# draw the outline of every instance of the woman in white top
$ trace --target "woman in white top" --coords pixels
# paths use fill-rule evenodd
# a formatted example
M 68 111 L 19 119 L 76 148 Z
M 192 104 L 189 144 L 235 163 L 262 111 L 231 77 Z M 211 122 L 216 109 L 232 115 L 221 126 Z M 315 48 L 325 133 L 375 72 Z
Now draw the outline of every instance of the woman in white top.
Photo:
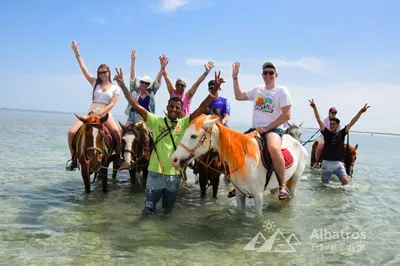
M 97 70 L 97 78 L 93 77 L 86 67 L 79 53 L 78 48 L 78 44 L 73 40 L 71 46 L 75 54 L 76 58 L 83 73 L 88 82 L 92 85 L 93 91 L 92 102 L 89 108 L 88 112 L 93 111 L 96 116 L 103 117 L 108 113 L 110 115 L 104 125 L 110 130 L 110 132 L 117 141 L 117 153 L 121 148 L 121 137 L 119 128 L 110 112 L 117 101 L 120 93 L 120 88 L 112 83 L 110 69 L 106 64 L 101 64 Z M 73 171 L 77 166 L 77 159 L 74 155 L 74 151 L 72 147 L 72 142 L 75 135 L 83 123 L 78 119 L 68 131 L 68 140 L 71 156 L 72 158 L 66 168 L 67 171 Z

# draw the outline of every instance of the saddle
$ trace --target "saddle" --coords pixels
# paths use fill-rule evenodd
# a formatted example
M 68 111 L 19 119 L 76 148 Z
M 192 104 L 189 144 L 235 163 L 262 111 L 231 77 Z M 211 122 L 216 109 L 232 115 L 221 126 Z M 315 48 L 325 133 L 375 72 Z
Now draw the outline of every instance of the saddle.
M 257 136 L 256 139 L 258 142 L 260 149 L 261 160 L 263 164 L 263 166 L 267 169 L 266 180 L 265 184 L 264 189 L 265 190 L 267 186 L 274 171 L 273 163 L 269 152 L 267 146 L 267 141 L 266 143 L 265 138 L 262 134 L 262 137 Z M 286 169 L 292 166 L 294 161 L 293 157 L 289 150 L 286 148 L 280 150 L 284 158 L 285 164 L 285 169 Z M 278 179 L 278 183 L 280 183 L 279 177 Z

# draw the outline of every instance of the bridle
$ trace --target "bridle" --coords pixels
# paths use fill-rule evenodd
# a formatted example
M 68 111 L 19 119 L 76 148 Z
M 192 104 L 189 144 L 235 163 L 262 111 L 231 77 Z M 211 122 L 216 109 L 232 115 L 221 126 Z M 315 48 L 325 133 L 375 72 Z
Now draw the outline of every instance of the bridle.
M 199 160 L 198 156 L 195 155 L 196 150 L 201 146 L 205 147 L 205 143 L 204 143 L 206 139 L 208 134 L 210 135 L 210 138 L 208 150 L 209 152 L 213 147 L 212 131 L 213 125 L 208 128 L 204 127 L 204 125 L 201 127 L 205 130 L 198 144 L 192 149 L 190 149 L 185 145 L 181 142 L 179 145 L 185 149 L 189 154 L 189 156 L 186 160 L 188 161 L 194 158 L 197 160 Z
M 89 151 L 94 151 L 100 153 L 100 162 L 103 158 L 104 153 L 104 147 L 100 148 L 94 146 L 88 147 L 86 145 L 86 142 L 85 145 L 86 146 L 84 155 L 85 155 L 86 159 L 93 159 L 87 155 Z M 104 125 L 100 124 L 90 124 L 87 126 L 92 126 L 98 128 L 100 126 L 104 127 Z M 93 142 L 94 144 L 96 140 L 93 140 Z

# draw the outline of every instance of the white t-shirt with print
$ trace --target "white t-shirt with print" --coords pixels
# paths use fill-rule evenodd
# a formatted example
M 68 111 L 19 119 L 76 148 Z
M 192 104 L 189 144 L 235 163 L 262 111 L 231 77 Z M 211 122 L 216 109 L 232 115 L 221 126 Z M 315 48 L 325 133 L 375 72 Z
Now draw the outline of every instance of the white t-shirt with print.
M 107 106 L 111 100 L 114 94 L 120 95 L 120 89 L 117 85 L 113 84 L 104 92 L 100 87 L 99 83 L 95 88 L 94 93 L 94 97 L 93 102 L 97 102 L 106 104 Z M 93 87 L 95 84 L 96 83 L 93 83 Z
M 282 113 L 281 108 L 292 104 L 291 97 L 289 92 L 286 87 L 278 85 L 274 88 L 270 90 L 266 90 L 264 85 L 260 85 L 247 92 L 246 93 L 249 100 L 254 102 L 253 106 L 253 110 L 252 127 L 254 128 L 267 126 L 276 120 Z M 282 128 L 283 130 L 283 125 L 281 125 L 277 128 Z

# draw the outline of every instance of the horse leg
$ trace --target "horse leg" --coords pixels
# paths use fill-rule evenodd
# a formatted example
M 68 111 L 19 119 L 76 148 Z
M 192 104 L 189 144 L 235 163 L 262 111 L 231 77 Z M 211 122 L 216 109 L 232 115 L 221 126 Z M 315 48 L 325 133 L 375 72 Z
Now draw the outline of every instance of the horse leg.
M 117 175 L 119 167 L 120 167 L 120 161 L 119 159 L 120 155 L 118 154 L 117 156 L 117 154 L 113 156 L 113 171 L 112 178 L 115 179 Z
M 212 178 L 211 181 L 213 188 L 213 198 L 217 198 L 218 189 L 220 180 L 220 173 L 213 171 L 213 173 L 211 177 Z
M 108 169 L 106 168 L 102 168 L 100 171 L 100 175 L 102 179 L 102 189 L 104 193 L 107 193 L 108 191 L 107 185 L 107 181 Z
M 90 183 L 90 171 L 89 166 L 86 162 L 85 164 L 81 164 L 81 173 L 84 183 L 86 193 L 90 193 L 91 192 Z
M 236 191 L 236 200 L 238 209 L 242 211 L 243 210 L 244 210 L 246 203 L 246 197 L 241 193 L 242 192 Z
M 255 206 L 255 210 L 257 214 L 257 215 L 261 215 L 262 217 L 263 213 L 262 215 L 263 203 L 263 193 L 261 192 L 257 193 L 255 193 L 254 198 Z
M 142 174 L 140 178 L 140 183 L 144 188 L 147 182 L 148 172 L 147 166 L 146 169 L 145 167 L 142 171 Z
M 131 167 L 133 168 L 129 169 L 129 173 L 131 178 L 131 183 L 133 186 L 136 182 L 136 169 L 135 167 Z
M 199 182 L 201 193 L 201 197 L 204 198 L 206 194 L 206 189 L 208 181 L 207 174 L 208 172 L 202 165 L 198 164 L 198 166 L 199 174 L 198 172 L 199 178 Z

